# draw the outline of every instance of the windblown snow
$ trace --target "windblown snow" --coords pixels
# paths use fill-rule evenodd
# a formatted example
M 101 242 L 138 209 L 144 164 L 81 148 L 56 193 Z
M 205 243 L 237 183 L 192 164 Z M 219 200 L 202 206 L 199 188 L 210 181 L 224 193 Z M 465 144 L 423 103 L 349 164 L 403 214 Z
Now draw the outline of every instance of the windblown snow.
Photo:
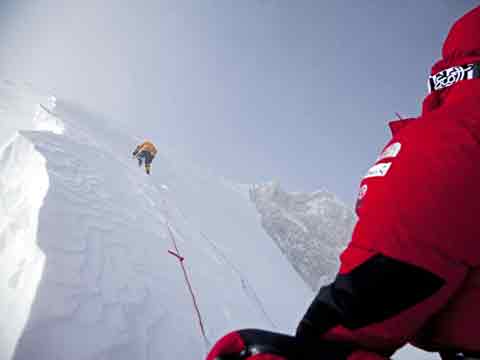
M 288 193 L 282 190 L 277 182 L 265 183 L 267 184 L 253 186 L 250 190 L 250 198 L 254 201 L 261 216 L 264 228 L 285 254 L 297 271 L 313 290 L 317 290 L 328 282 L 337 271 L 339 267 L 339 255 L 350 239 L 356 217 L 352 210 L 343 204 L 332 194 L 324 190 L 311 193 Z
M 15 120 L 15 110 L 22 119 L 31 110 L 32 121 L 22 121 L 15 130 L 0 117 L 4 138 L 0 160 L 0 359 L 116 359 L 202 359 L 210 344 L 230 330 L 246 327 L 292 332 L 313 295 L 276 245 L 262 229 L 255 207 L 248 199 L 248 190 L 208 175 L 188 164 L 177 161 L 162 148 L 153 165 L 153 173 L 149 178 L 130 156 L 137 139 L 102 126 L 85 116 L 47 100 L 43 106 L 31 103 L 32 97 L 12 97 L 2 97 L 4 109 L 10 106 L 7 121 Z M 172 240 L 176 241 L 192 284 L 205 329 L 204 340 L 178 259 L 167 252 L 175 249 Z

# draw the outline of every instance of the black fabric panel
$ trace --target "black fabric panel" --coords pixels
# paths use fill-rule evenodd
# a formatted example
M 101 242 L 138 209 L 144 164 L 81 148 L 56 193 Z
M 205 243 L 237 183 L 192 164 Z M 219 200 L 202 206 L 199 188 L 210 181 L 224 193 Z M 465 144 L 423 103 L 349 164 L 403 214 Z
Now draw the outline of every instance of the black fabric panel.
M 338 275 L 332 284 L 321 289 L 309 308 L 303 320 L 317 331 L 324 332 L 333 327 L 340 324 L 349 329 L 357 329 L 375 323 L 383 321 L 421 302 L 436 293 L 445 283 L 443 279 L 425 269 L 378 254 L 357 267 L 347 274 Z
M 440 351 L 441 360 L 479 360 L 480 358 L 480 352 L 467 352 L 451 350 L 449 351 Z
M 341 314 L 334 306 L 330 305 L 333 301 L 331 294 L 331 285 L 320 289 L 318 294 L 310 306 L 297 328 L 296 333 L 296 337 L 308 342 L 315 341 L 319 335 L 326 332 L 341 322 Z

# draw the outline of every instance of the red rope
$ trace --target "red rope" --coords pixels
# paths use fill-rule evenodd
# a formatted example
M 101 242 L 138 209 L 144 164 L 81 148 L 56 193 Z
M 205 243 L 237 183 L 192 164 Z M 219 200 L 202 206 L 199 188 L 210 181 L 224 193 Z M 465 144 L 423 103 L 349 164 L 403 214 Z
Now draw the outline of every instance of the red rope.
M 184 257 L 181 256 L 176 243 L 175 237 L 171 229 L 169 224 L 167 223 L 168 232 L 173 244 L 174 248 L 175 248 L 175 252 L 170 250 L 168 251 L 171 255 L 176 257 L 178 259 L 184 274 L 185 281 L 188 287 L 198 319 L 198 321 L 202 335 L 207 342 L 208 342 L 203 323 L 200 311 L 189 279 L 188 274 L 184 265 Z
M 185 260 L 183 257 L 173 251 L 169 250 L 168 249 L 168 253 L 169 253 L 174 256 L 177 257 L 178 260 L 182 262 Z

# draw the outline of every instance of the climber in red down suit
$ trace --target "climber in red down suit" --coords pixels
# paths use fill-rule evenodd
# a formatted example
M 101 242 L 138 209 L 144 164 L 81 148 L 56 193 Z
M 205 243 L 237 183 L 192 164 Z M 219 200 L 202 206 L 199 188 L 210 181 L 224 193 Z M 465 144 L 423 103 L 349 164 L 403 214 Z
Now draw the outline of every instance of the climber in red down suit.
M 246 329 L 229 333 L 215 344 L 207 359 L 296 360 L 385 360 L 407 342 L 425 350 L 439 352 L 443 359 L 456 359 L 464 357 L 480 358 L 480 56 L 480 7 L 476 7 L 456 22 L 450 31 L 443 46 L 442 59 L 434 65 L 428 80 L 430 92 L 423 102 L 422 114 L 418 118 L 391 122 L 390 126 L 393 136 L 361 182 L 357 206 L 358 220 L 348 247 L 340 256 L 341 266 L 334 282 L 320 290 L 301 320 L 294 337 L 260 330 Z

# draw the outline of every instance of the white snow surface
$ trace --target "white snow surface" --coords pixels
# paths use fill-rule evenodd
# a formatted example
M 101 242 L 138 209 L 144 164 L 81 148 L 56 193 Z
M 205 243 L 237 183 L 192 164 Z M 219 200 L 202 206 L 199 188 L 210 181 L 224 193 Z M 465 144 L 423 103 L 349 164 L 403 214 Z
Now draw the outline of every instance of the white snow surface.
M 250 191 L 250 197 L 256 205 L 261 217 L 263 226 L 287 257 L 297 271 L 313 290 L 317 290 L 322 286 L 331 281 L 339 268 L 339 255 L 349 242 L 356 219 L 353 210 L 342 203 L 331 193 L 325 190 L 308 193 L 290 193 L 281 189 L 277 181 L 253 186 Z
M 0 359 L 37 360 L 116 359 L 203 359 L 210 344 L 232 329 L 252 327 L 291 333 L 314 295 L 276 245 L 262 229 L 256 209 L 242 188 L 204 172 L 185 162 L 176 160 L 160 146 L 149 178 L 130 156 L 137 139 L 112 129 L 71 106 L 55 105 L 55 98 L 24 96 L 2 98 L 4 109 L 9 108 L 8 117 L 0 115 L 2 130 L 0 164 Z M 191 280 L 205 326 L 207 340 L 202 337 L 192 301 L 178 260 L 166 251 L 174 249 L 168 228 L 173 234 Z M 43 107 L 30 101 L 44 100 Z M 29 122 L 24 115 L 29 112 L 32 117 Z M 16 110 L 20 120 L 14 124 Z

